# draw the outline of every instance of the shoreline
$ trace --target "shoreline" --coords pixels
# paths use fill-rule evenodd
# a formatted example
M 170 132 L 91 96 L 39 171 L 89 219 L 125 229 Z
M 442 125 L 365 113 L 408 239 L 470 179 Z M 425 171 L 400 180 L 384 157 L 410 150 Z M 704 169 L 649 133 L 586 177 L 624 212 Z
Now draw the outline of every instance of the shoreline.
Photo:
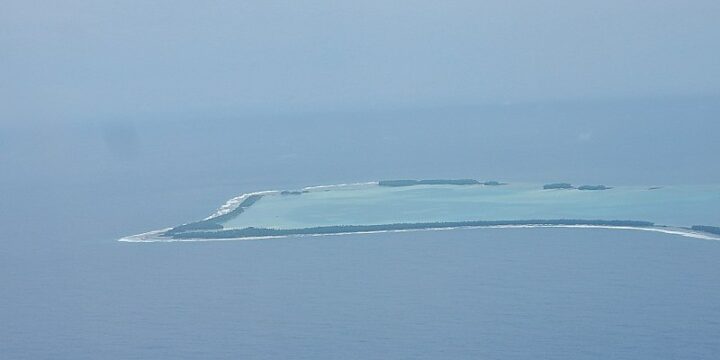
M 651 231 L 706 240 L 720 240 L 720 235 L 714 226 L 663 225 L 648 221 L 626 220 L 579 219 L 568 218 L 552 219 L 501 220 L 491 221 L 480 220 L 421 222 L 385 223 L 366 225 L 343 225 L 315 226 L 292 228 L 258 227 L 224 228 L 222 222 L 229 217 L 236 217 L 263 197 L 290 193 L 299 195 L 305 192 L 313 192 L 356 187 L 360 189 L 371 186 L 382 186 L 393 187 L 445 185 L 460 186 L 474 185 L 489 186 L 472 179 L 459 180 L 387 180 L 326 185 L 307 186 L 297 190 L 269 190 L 244 193 L 228 200 L 211 215 L 202 220 L 177 226 L 124 237 L 117 240 L 123 242 L 181 242 L 204 241 L 255 240 L 292 237 L 361 234 L 393 232 L 451 230 L 457 229 L 502 228 L 586 228 Z M 713 228 L 708 231 L 702 227 Z
M 282 190 L 265 190 L 263 191 L 258 191 L 240 194 L 228 200 L 222 205 L 211 215 L 203 219 L 202 221 L 212 220 L 213 219 L 225 215 L 234 211 L 249 197 L 255 195 L 274 195 L 281 194 Z M 329 185 L 306 186 L 300 189 L 302 191 L 311 191 L 315 190 L 337 188 L 354 186 L 373 185 L 378 185 L 380 181 L 372 181 L 370 182 L 348 183 Z
M 235 241 L 266 240 L 288 238 L 314 237 L 321 236 L 335 236 L 361 234 L 393 233 L 427 231 L 437 231 L 489 229 L 524 229 L 547 228 L 586 229 L 625 230 L 645 231 L 662 233 L 696 239 L 714 241 L 720 241 L 720 236 L 678 227 L 656 226 L 645 227 L 627 226 L 592 225 L 557 225 L 520 224 L 516 225 L 461 226 L 453 227 L 434 227 L 411 229 L 402 229 L 348 232 L 305 234 L 297 234 L 241 237 L 229 238 L 189 238 L 185 239 L 166 237 L 154 237 L 151 235 L 158 235 L 164 233 L 167 229 L 153 231 L 141 234 L 124 237 L 118 240 L 119 242 L 138 243 L 165 242 L 200 242 Z

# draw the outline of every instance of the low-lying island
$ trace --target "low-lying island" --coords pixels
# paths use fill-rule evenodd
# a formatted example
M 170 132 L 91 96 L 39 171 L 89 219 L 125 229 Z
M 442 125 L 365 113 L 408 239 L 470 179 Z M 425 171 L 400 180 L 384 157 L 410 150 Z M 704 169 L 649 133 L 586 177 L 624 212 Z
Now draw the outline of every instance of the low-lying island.
M 268 191 L 245 194 L 231 199 L 209 218 L 157 231 L 126 237 L 122 241 L 172 241 L 250 239 L 291 236 L 325 235 L 393 231 L 407 231 L 494 227 L 593 227 L 660 231 L 694 237 L 711 239 L 720 238 L 720 187 L 716 186 L 647 188 L 649 187 L 610 187 L 603 185 L 585 185 L 576 187 L 568 183 L 538 184 L 514 184 L 468 179 L 446 179 L 412 180 L 402 179 L 365 183 L 307 187 L 299 190 Z M 547 190 L 587 190 L 569 192 Z

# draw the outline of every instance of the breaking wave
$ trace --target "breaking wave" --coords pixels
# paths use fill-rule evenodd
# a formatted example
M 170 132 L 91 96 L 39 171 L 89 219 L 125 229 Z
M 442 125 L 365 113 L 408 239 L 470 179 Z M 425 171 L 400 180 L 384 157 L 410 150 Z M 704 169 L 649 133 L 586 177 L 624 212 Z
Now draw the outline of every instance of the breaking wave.
M 233 238 L 197 239 L 181 239 L 156 237 L 168 229 L 155 231 L 123 238 L 118 241 L 139 243 L 146 242 L 204 242 L 227 241 L 264 240 L 272 239 L 291 238 L 364 234 L 395 233 L 425 231 L 442 231 L 466 229 L 526 229 L 549 228 L 588 229 L 629 230 L 655 232 L 697 239 L 705 240 L 720 241 L 720 237 L 681 228 L 661 227 L 642 227 L 620 226 L 585 225 L 495 225 L 491 226 L 478 226 L 414 229 L 369 231 L 322 234 L 302 234 Z

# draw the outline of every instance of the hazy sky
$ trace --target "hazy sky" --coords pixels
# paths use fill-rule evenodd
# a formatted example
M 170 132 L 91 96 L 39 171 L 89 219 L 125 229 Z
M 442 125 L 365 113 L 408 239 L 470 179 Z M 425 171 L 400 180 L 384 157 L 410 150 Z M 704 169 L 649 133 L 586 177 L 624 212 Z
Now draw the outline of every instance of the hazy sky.
M 400 108 L 666 96 L 714 96 L 720 93 L 720 2 L 715 1 L 347 1 L 61 1 L 3 0 L 0 7 L 0 123 L 10 122 L 121 119 L 128 116 L 186 113 L 200 114 L 278 111 L 311 111 Z

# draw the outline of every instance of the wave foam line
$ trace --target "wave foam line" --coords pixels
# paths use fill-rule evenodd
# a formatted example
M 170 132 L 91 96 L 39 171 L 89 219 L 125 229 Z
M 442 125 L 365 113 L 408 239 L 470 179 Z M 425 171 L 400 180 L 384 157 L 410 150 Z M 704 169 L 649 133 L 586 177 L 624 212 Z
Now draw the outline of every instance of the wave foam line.
M 336 236 L 342 235 L 365 234 L 390 233 L 412 232 L 419 231 L 440 231 L 464 229 L 519 229 L 542 228 L 600 229 L 621 230 L 632 230 L 656 232 L 703 240 L 720 241 L 720 237 L 718 237 L 707 234 L 679 228 L 661 227 L 640 227 L 618 226 L 584 225 L 494 225 L 492 226 L 445 227 L 439 228 L 388 230 L 337 233 L 331 234 L 301 234 L 251 237 L 215 239 L 184 239 L 162 238 L 138 238 L 141 234 L 120 239 L 121 242 L 133 242 L 137 243 L 148 242 L 203 242 L 261 240 L 301 237 Z M 149 234 L 153 233 L 158 234 L 164 231 L 160 230 L 154 232 L 144 233 Z
M 259 191 L 257 192 L 245 193 L 230 199 L 213 213 L 213 214 L 202 220 L 208 220 L 220 216 L 224 215 L 233 211 L 245 200 L 249 197 L 253 195 L 267 195 L 280 193 L 280 190 L 270 190 L 266 191 Z
M 164 229 L 156 230 L 144 233 L 128 236 L 122 238 L 117 241 L 124 242 L 156 242 L 161 239 L 158 236 L 173 228 L 166 228 Z
M 380 183 L 377 181 L 373 181 L 371 182 L 367 182 L 349 183 L 329 185 L 325 185 L 311 186 L 303 188 L 302 190 L 309 190 L 307 191 L 322 189 L 329 189 L 347 187 L 358 186 L 377 185 Z
M 202 220 L 207 220 L 224 215 L 233 211 L 245 200 L 250 196 L 255 195 L 274 195 L 279 194 L 282 190 L 269 190 L 265 191 L 261 191 L 245 193 L 232 198 L 220 207 L 211 215 Z M 302 188 L 301 190 L 306 191 L 347 187 L 355 186 L 376 185 L 380 182 L 375 181 L 373 182 L 347 183 L 341 184 L 327 185 L 311 186 Z

